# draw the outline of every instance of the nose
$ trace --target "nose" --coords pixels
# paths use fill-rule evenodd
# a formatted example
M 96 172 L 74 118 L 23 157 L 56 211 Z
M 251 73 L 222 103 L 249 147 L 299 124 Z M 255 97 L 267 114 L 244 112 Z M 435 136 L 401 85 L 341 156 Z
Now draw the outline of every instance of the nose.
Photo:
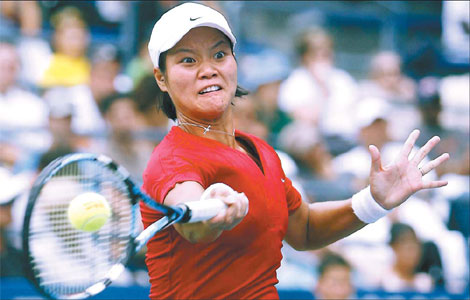
M 217 76 L 217 70 L 211 62 L 204 62 L 200 64 L 199 77 L 203 79 L 209 79 L 214 77 Z

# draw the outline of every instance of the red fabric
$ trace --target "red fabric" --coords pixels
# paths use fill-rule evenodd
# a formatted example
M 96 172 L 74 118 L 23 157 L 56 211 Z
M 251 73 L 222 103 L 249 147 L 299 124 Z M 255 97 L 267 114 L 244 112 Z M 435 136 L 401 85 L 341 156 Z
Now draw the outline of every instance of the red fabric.
M 274 150 L 263 141 L 253 136 L 236 131 L 236 136 L 251 142 L 259 153 L 264 173 L 250 157 L 219 142 L 189 134 L 174 126 L 170 132 L 154 151 L 144 174 L 143 188 L 152 198 L 161 203 L 167 194 L 178 182 L 189 181 L 197 181 L 205 188 L 216 182 L 226 183 L 236 191 L 245 193 L 249 200 L 249 213 L 240 224 L 230 231 L 226 231 L 213 243 L 190 243 L 181 237 L 172 227 L 156 235 L 147 245 L 146 263 L 148 267 L 151 285 L 150 298 L 155 299 L 171 298 L 176 299 L 277 299 L 278 295 L 275 286 L 277 282 L 276 269 L 280 266 L 282 241 L 287 230 L 288 214 L 296 210 L 301 204 L 300 194 L 292 187 L 291 181 L 285 177 L 278 157 Z M 145 228 L 162 216 L 141 203 L 142 220 Z

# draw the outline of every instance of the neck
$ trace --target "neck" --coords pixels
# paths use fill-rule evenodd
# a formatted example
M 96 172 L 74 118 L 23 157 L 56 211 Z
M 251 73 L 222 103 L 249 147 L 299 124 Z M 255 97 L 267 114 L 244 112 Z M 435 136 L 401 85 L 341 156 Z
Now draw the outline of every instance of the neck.
M 404 280 L 408 281 L 412 281 L 414 277 L 414 275 L 413 271 L 406 270 L 408 269 L 404 267 L 400 267 L 400 266 L 397 262 L 394 267 L 395 272 Z
M 177 123 L 180 128 L 184 131 L 191 134 L 215 140 L 234 148 L 236 147 L 235 130 L 233 126 L 233 122 L 213 121 L 206 121 L 196 120 L 188 117 L 181 113 L 177 113 Z
M 0 85 L 0 94 L 5 94 L 11 86 L 4 85 Z

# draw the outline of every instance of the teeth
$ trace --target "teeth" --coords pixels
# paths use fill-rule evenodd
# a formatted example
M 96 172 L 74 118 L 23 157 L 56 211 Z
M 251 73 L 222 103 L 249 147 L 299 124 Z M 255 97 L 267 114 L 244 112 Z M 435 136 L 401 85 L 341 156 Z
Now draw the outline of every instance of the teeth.
M 218 86 L 214 85 L 215 86 L 211 86 L 206 88 L 199 93 L 201 94 L 209 92 L 216 91 L 222 89 Z

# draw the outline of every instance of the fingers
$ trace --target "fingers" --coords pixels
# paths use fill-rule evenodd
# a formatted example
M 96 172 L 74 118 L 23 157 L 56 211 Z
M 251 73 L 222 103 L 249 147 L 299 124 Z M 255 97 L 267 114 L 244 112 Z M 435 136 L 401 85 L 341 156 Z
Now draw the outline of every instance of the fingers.
M 200 199 L 203 200 L 213 198 L 224 198 L 230 196 L 234 191 L 231 187 L 223 183 L 215 183 L 208 187 L 203 193 Z
M 412 131 L 412 132 L 409 136 L 405 142 L 401 151 L 400 154 L 401 157 L 406 157 L 407 160 L 411 152 L 420 133 L 419 130 L 416 129 Z
M 416 153 L 411 161 L 414 165 L 418 165 L 427 155 L 438 142 L 439 144 L 440 138 L 437 136 L 435 136 L 429 140 L 428 141 L 424 146 L 420 148 L 418 152 Z
M 235 191 L 228 185 L 221 183 L 216 183 L 206 189 L 201 197 L 201 200 L 207 200 L 211 198 L 216 198 L 222 200 L 227 206 L 227 208 L 211 219 L 205 222 L 209 227 L 218 229 L 229 230 L 233 228 L 241 222 L 248 212 L 248 199 L 244 193 L 239 193 Z
M 237 202 L 240 203 L 239 208 L 238 206 L 237 216 L 241 218 L 242 218 L 247 215 L 249 208 L 249 204 L 247 196 L 243 193 L 238 193 L 236 197 L 237 197 Z
M 222 199 L 227 205 L 227 209 L 221 212 L 216 216 L 206 222 L 209 227 L 214 228 L 226 230 L 231 230 L 243 220 L 248 211 L 248 200 L 244 193 L 236 193 L 232 195 L 223 199 Z
M 430 171 L 434 169 L 442 163 L 448 160 L 450 156 L 449 155 L 448 153 L 444 153 L 437 158 L 425 164 L 424 166 L 420 167 L 421 172 L 423 176 L 430 172 Z
M 369 146 L 369 150 L 371 157 L 371 171 L 373 171 L 377 172 L 381 170 L 382 166 L 381 162 L 381 158 L 380 153 L 378 149 L 375 145 L 371 145 Z
M 248 212 L 248 200 L 244 193 L 238 193 L 231 198 L 236 200 L 227 208 L 227 210 L 224 222 L 224 230 L 231 230 L 240 223 Z
M 423 184 L 422 188 L 425 189 L 437 188 L 445 186 L 448 184 L 448 181 L 444 181 L 440 180 L 442 181 L 435 181 L 423 182 Z

